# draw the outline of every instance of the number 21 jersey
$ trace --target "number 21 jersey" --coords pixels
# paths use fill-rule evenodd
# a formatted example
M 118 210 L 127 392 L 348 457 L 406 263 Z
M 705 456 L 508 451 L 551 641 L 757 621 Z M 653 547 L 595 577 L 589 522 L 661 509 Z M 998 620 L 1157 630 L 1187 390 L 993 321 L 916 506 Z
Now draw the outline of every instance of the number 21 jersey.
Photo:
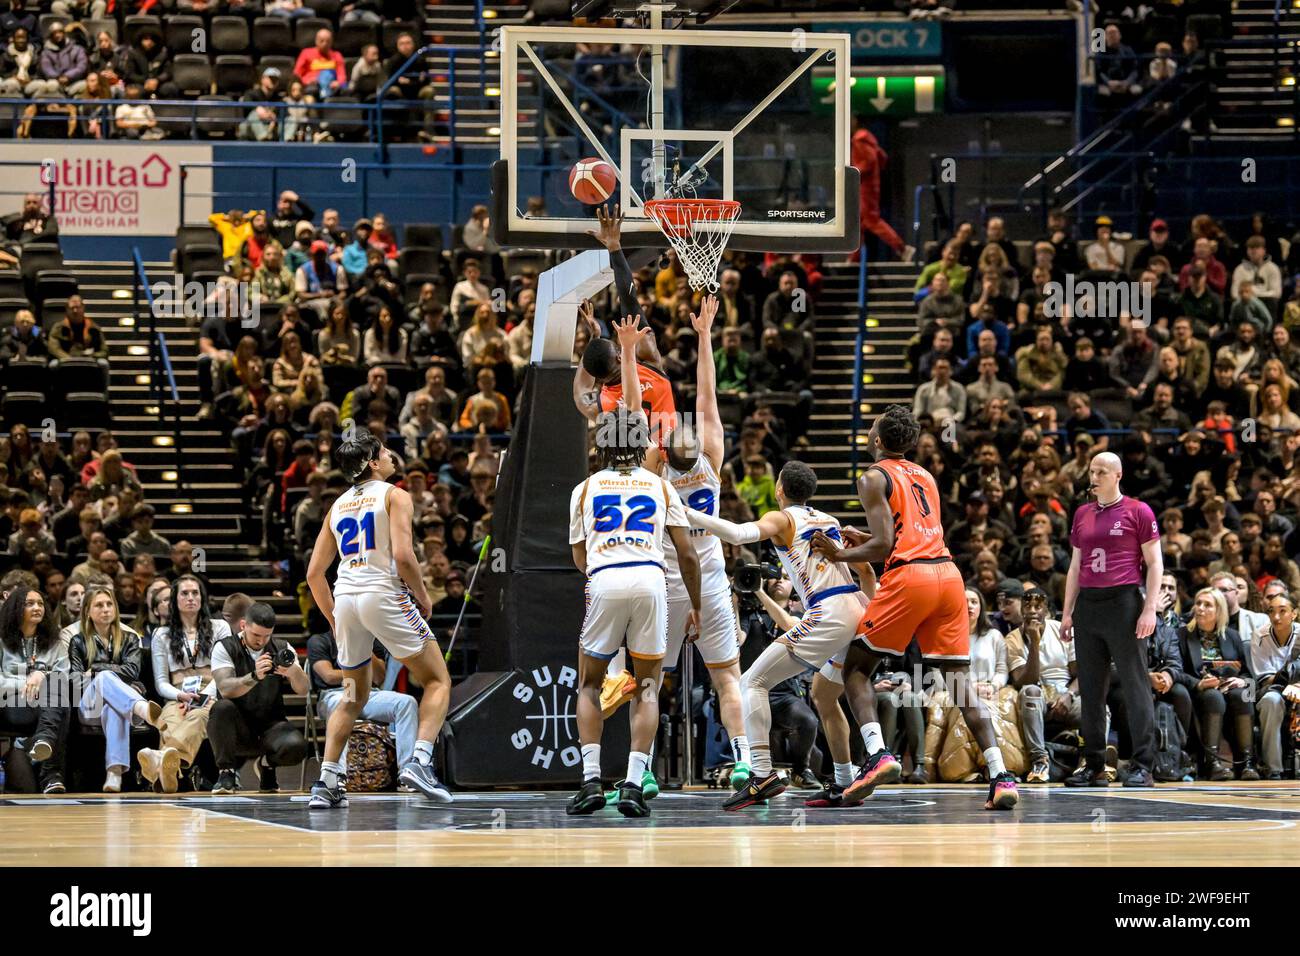
M 654 565 L 662 570 L 665 566 L 664 537 L 668 526 L 688 527 L 685 510 L 678 495 L 664 479 L 646 469 L 638 467 L 627 473 L 607 469 L 596 473 L 574 488 L 571 497 L 569 544 L 586 543 L 586 570 L 589 575 L 606 567 L 619 566 Z
M 379 591 L 399 593 L 406 590 L 397 573 L 390 537 L 387 495 L 392 486 L 385 481 L 371 480 L 357 485 L 340 496 L 332 507 L 329 517 L 329 525 L 336 539 L 340 560 L 334 595 L 364 594 Z

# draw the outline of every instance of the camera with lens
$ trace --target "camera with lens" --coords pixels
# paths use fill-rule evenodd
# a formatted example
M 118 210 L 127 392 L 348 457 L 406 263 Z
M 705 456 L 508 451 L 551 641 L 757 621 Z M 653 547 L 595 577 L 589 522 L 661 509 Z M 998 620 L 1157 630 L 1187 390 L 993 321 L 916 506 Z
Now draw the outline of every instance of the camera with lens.
M 783 577 L 783 573 L 780 568 L 770 564 L 746 564 L 741 566 L 733 573 L 733 589 L 740 595 L 754 595 L 761 589 L 763 580 L 777 580 Z
M 291 646 L 285 645 L 277 646 L 273 644 L 268 652 L 272 657 L 275 668 L 279 668 L 291 666 L 296 662 L 297 656 Z

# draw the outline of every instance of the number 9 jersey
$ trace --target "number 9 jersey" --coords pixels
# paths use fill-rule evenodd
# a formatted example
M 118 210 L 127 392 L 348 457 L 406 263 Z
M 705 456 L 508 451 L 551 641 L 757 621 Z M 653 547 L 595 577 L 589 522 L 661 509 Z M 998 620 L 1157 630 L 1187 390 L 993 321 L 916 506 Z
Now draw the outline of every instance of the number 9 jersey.
M 662 572 L 666 566 L 664 538 L 668 526 L 689 527 L 685 509 L 678 495 L 664 479 L 644 468 L 638 467 L 626 473 L 606 469 L 596 473 L 574 488 L 571 497 L 570 544 L 586 543 L 586 569 L 589 576 L 605 568 L 655 565 Z
M 372 480 L 357 485 L 342 494 L 331 508 L 328 520 L 338 545 L 339 565 L 334 591 L 335 596 L 380 592 L 401 594 L 406 590 L 397 573 L 390 537 L 387 497 L 393 486 L 384 481 Z

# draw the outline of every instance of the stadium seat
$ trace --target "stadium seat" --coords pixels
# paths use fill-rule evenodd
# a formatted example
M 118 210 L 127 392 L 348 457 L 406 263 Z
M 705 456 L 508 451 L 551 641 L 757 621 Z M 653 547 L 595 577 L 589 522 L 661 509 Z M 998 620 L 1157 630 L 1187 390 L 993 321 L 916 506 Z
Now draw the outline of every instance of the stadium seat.
M 360 21 L 351 21 L 340 25 L 335 35 L 334 46 L 345 56 L 359 56 L 363 48 L 368 44 L 378 42 L 378 32 L 374 23 Z
M 294 24 L 294 38 L 295 48 L 299 50 L 314 46 L 315 36 L 320 29 L 332 29 L 333 24 L 322 17 L 313 16 L 296 18 Z
M 189 245 L 205 245 L 220 249 L 221 245 L 221 238 L 217 230 L 207 223 L 188 223 L 177 228 L 175 236 L 177 249 L 182 249 Z
M 248 22 L 240 16 L 214 16 L 211 21 L 210 34 L 211 39 L 210 52 L 219 54 L 226 53 L 247 53 L 250 46 L 250 34 Z
M 203 18 L 193 15 L 185 15 L 171 14 L 163 25 L 164 42 L 174 56 L 183 53 L 203 53 L 207 46 L 198 50 L 194 49 L 195 30 L 200 31 L 199 36 L 203 37 L 206 45 L 206 36 L 203 32 L 205 28 Z
M 389 384 L 397 389 L 400 394 L 404 396 L 409 392 L 420 388 L 422 383 L 416 370 L 411 366 L 399 363 L 380 363 L 380 367 L 382 367 L 387 371 Z
M 173 80 L 180 89 L 182 95 L 192 97 L 210 94 L 212 85 L 212 77 L 211 64 L 205 54 L 178 54 L 173 60 Z
M 40 15 L 37 27 L 39 34 L 42 39 L 48 37 L 50 26 L 54 23 L 66 24 L 69 18 L 50 13 L 45 13 Z
M 157 32 L 160 36 L 164 34 L 160 17 L 148 15 L 132 15 L 125 18 L 125 33 L 124 42 L 128 45 L 133 45 L 138 35 L 146 29 L 151 29 Z
M 33 428 L 40 427 L 43 419 L 49 416 L 45 394 L 38 392 L 21 392 L 9 389 L 0 402 L 0 417 L 7 428 L 17 424 L 23 424 Z M 100 404 L 106 408 L 101 395 Z
M 4 386 L 6 390 L 16 392 L 41 392 L 49 380 L 49 372 L 46 361 L 37 359 L 24 361 L 15 359 L 6 366 L 4 377 Z
M 1114 424 L 1121 425 L 1128 423 L 1133 415 L 1133 404 L 1125 389 L 1119 388 L 1108 388 L 1106 389 L 1096 389 L 1091 392 L 1093 409 Z
M 381 27 L 381 47 L 384 56 L 390 56 L 396 52 L 396 40 L 403 33 L 411 33 L 416 39 L 417 49 L 421 44 L 419 27 L 413 22 L 390 20 L 383 23 Z
M 108 385 L 106 370 L 95 359 L 73 358 L 62 362 L 52 370 L 50 375 L 51 391 L 54 396 L 65 396 L 80 392 L 106 392 Z
M 435 274 L 439 272 L 442 264 L 442 260 L 440 250 L 431 246 L 421 246 L 409 245 L 399 251 L 399 268 L 402 275 L 407 276 L 414 274 Z
M 92 45 L 100 32 L 108 32 L 116 44 L 120 34 L 118 21 L 112 18 L 84 20 Z
M 322 367 L 324 383 L 332 402 L 341 406 L 348 393 L 366 382 L 366 370 L 357 366 L 345 365 L 326 365 Z
M 61 322 L 66 314 L 67 304 L 68 299 L 62 298 L 60 299 L 48 299 L 39 306 L 36 314 L 41 326 L 48 335 L 52 328 Z
M 23 296 L 25 287 L 21 274 L 14 271 L 2 271 L 0 275 L 0 299 Z
M 199 271 L 221 270 L 224 265 L 224 259 L 221 247 L 216 245 L 204 244 L 187 244 L 182 248 L 179 264 L 183 275 L 187 278 L 191 278 Z
M 356 98 L 348 96 L 333 96 L 328 101 L 332 108 L 313 110 L 313 115 L 318 116 L 322 124 L 328 126 L 328 130 L 337 141 L 354 141 L 365 138 L 369 129 L 365 113 L 360 107 L 360 103 Z M 349 104 L 356 104 L 356 109 L 345 108 Z
M 244 105 L 234 102 L 231 97 L 220 95 L 205 95 L 198 98 L 204 105 L 201 109 L 199 117 L 199 130 L 209 138 L 233 138 L 237 131 L 239 124 L 244 118 L 248 110 Z
M 288 55 L 296 51 L 291 23 L 284 17 L 258 17 L 253 21 L 252 36 L 252 44 L 263 57 L 268 54 Z
M 1194 33 L 1203 45 L 1209 41 L 1222 39 L 1224 35 L 1224 19 L 1217 14 L 1200 13 L 1187 16 L 1185 28 L 1187 33 Z
M 432 248 L 441 252 L 443 244 L 443 240 L 441 227 L 435 223 L 420 223 L 407 223 L 404 228 L 404 245 Z
M 42 269 L 36 276 L 33 301 L 37 303 L 52 299 L 66 299 L 73 295 L 78 293 L 78 283 L 76 278 L 73 274 L 62 269 Z
M 241 94 L 253 87 L 256 83 L 257 74 L 252 59 L 246 55 L 225 54 L 216 56 L 214 68 L 214 76 L 217 93 Z
M 194 110 L 183 104 L 170 105 L 160 102 L 151 105 L 159 127 L 174 138 L 187 139 L 192 137 L 193 133 Z
M 109 406 L 106 394 L 102 392 L 77 392 L 66 395 L 61 405 L 61 424 L 69 428 L 98 429 L 106 428 L 110 425 Z
M 32 243 L 23 247 L 21 259 L 21 269 L 24 279 L 29 283 L 33 283 L 41 270 L 48 269 L 57 269 L 63 267 L 63 258 L 61 250 L 56 244 L 44 243 Z

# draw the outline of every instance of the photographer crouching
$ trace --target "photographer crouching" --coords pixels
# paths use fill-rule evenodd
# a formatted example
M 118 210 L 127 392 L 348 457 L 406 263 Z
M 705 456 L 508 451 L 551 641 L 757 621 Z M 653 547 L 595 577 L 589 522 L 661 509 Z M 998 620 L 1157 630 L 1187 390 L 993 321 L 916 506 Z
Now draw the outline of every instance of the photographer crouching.
M 307 694 L 310 680 L 299 664 L 296 652 L 286 642 L 274 640 L 275 612 L 268 604 L 257 602 L 250 605 L 240 623 L 240 632 L 215 643 L 211 656 L 212 676 L 221 699 L 212 704 L 207 730 L 219 775 L 213 794 L 232 794 L 238 791 L 238 769 L 245 759 L 257 758 L 260 792 L 279 792 L 275 768 L 300 763 L 307 756 L 307 743 L 301 732 L 286 719 L 284 708 L 285 683 L 297 694 Z
M 743 673 L 774 639 L 799 623 L 788 610 L 793 588 L 780 569 L 770 565 L 739 564 L 733 574 L 733 588 L 738 597 L 738 614 L 742 636 L 740 665 Z M 771 749 L 773 761 L 790 763 L 792 785 L 806 789 L 818 789 L 821 785 L 813 769 L 821 764 L 823 757 L 816 745 L 819 720 L 809 701 L 807 674 L 788 679 L 772 688 L 769 696 L 772 716 Z

